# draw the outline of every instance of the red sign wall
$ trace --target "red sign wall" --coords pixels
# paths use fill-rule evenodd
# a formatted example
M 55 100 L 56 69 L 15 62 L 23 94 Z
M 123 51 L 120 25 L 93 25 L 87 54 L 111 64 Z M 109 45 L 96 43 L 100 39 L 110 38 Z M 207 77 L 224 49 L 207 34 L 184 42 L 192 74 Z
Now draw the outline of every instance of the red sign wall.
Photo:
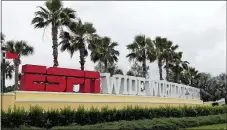
M 23 74 L 21 79 L 21 83 L 20 90 L 27 91 L 38 91 L 59 92 L 73 92 L 73 85 L 80 85 L 79 93 L 100 93 L 100 75 L 98 72 L 92 71 L 84 71 L 73 69 L 61 68 L 55 67 L 51 67 L 47 68 L 46 66 L 30 65 L 26 65 L 22 66 L 22 72 Z

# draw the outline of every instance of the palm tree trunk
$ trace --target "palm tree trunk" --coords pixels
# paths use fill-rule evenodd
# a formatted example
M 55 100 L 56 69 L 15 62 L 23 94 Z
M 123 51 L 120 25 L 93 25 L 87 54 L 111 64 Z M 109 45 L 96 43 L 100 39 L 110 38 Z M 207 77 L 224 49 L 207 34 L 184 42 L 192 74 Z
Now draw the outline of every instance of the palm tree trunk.
M 162 71 L 162 62 L 159 58 L 158 62 L 158 66 L 159 70 L 160 80 L 163 80 Z
M 83 42 L 79 43 L 81 44 L 80 47 L 79 51 L 80 49 L 80 58 L 81 70 L 84 70 L 85 58 L 85 47 Z
M 99 60 L 98 66 L 99 64 L 99 70 L 100 68 L 99 72 L 102 73 L 103 73 L 102 64 Z
M 176 76 L 176 83 L 180 83 L 180 72 L 181 71 L 177 71 Z M 179 70 L 179 68 L 177 69 Z
M 194 85 L 193 84 L 193 79 L 191 78 L 190 82 L 190 86 Z
M 175 83 L 179 83 L 180 79 L 180 68 L 179 63 L 176 63 L 176 64 L 175 68 L 176 66 L 175 74 Z
M 107 62 L 106 60 L 104 63 L 105 70 L 104 68 L 105 73 L 109 72 L 108 71 L 108 67 Z
M 52 22 L 52 38 L 53 44 L 52 49 L 53 47 L 53 55 L 54 61 L 52 62 L 54 62 L 53 66 L 56 67 L 59 65 L 58 62 L 58 41 L 57 37 L 58 33 L 58 29 Z
M 169 81 L 169 62 L 170 61 L 166 60 L 166 80 Z
M 146 59 L 144 59 L 142 64 L 143 70 L 143 77 L 146 78 L 146 74 L 147 72 L 146 67 L 147 69 L 146 63 Z
M 19 60 L 18 59 L 14 59 L 15 73 L 15 88 L 18 88 L 19 77 L 18 75 L 19 71 L 18 73 L 19 67 Z
M 147 68 L 146 63 L 146 50 L 143 50 L 143 60 L 142 64 L 143 72 L 143 77 L 146 78 L 147 69 L 145 68 Z

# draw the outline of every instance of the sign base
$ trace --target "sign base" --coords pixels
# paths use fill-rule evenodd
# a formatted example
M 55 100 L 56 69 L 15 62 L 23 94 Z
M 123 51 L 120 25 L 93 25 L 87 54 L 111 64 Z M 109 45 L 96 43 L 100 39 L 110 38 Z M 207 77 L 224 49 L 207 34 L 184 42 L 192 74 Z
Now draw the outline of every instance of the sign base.
M 106 94 L 101 94 L 81 93 L 77 93 L 55 92 L 47 92 L 27 91 L 14 91 L 16 92 L 6 93 L 2 96 L 2 110 L 6 110 L 10 107 L 14 107 L 14 105 L 17 107 L 22 107 L 26 110 L 28 110 L 31 106 L 35 106 L 37 105 L 45 109 L 45 110 L 53 108 L 62 108 L 70 106 L 72 108 L 78 108 L 79 106 L 83 106 L 88 109 L 92 106 L 99 108 L 101 108 L 105 106 L 114 107 L 118 109 L 122 108 L 129 105 L 135 106 L 146 107 L 153 107 L 171 105 L 169 106 L 190 105 L 203 105 L 203 102 L 201 100 L 191 99 L 168 98 L 155 97 L 145 96 L 118 95 Z

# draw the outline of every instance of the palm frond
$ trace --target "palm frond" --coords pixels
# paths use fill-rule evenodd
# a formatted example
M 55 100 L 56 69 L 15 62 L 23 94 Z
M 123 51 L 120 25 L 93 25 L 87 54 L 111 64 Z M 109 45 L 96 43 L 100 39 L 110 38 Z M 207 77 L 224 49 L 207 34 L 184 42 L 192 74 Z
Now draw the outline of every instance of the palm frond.
M 22 41 L 16 41 L 14 47 L 15 45 L 15 52 L 20 56 L 25 56 L 32 55 L 34 52 L 34 48 L 33 47 L 28 45 L 26 41 L 20 40 Z
M 74 9 L 70 8 L 65 7 L 67 8 L 63 8 L 60 15 L 61 18 L 74 19 L 76 18 L 75 12 L 76 12 Z
M 145 39 L 145 35 L 138 35 L 136 36 L 135 37 L 135 41 L 134 42 L 141 46 L 145 46 L 146 44 Z
M 14 53 L 18 54 L 20 56 L 25 56 L 32 55 L 34 53 L 34 49 L 33 47 L 28 45 L 26 41 L 20 40 L 22 41 L 14 41 L 10 40 L 12 41 L 7 41 L 6 46 L 6 50 L 11 52 Z
M 36 16 L 47 20 L 49 19 L 49 14 L 45 12 L 41 11 L 36 11 L 35 14 Z
M 134 51 L 134 50 L 138 48 L 138 44 L 135 42 L 134 42 L 131 44 L 126 45 L 127 49 Z
M 44 18 L 40 17 L 37 17 L 33 18 L 31 23 L 33 24 L 42 23 L 44 22 Z
M 101 38 L 100 37 L 96 37 L 96 39 L 90 43 L 89 48 L 91 51 L 91 60 L 95 62 L 100 61 L 100 62 L 113 64 L 113 63 L 118 61 L 119 51 L 118 51 L 114 49 L 118 44 L 115 42 L 111 42 L 111 39 L 109 37 L 105 37 Z
M 43 7 L 39 6 L 36 7 L 42 10 L 41 11 L 45 13 L 45 14 L 49 14 L 49 11 Z
M 113 42 L 110 44 L 110 48 L 113 48 L 119 45 L 117 42 Z
M 15 41 L 11 40 L 9 41 L 7 41 L 6 44 L 6 50 L 12 52 L 12 53 L 16 53 L 15 46 Z
M 121 53 L 117 50 L 113 50 L 113 55 L 119 56 L 120 54 Z
M 93 25 L 92 23 L 85 22 L 84 24 L 84 28 L 87 32 L 88 33 L 95 33 L 96 31 L 96 30 Z
M 151 50 L 150 49 L 147 53 L 148 60 L 151 62 L 153 62 L 157 59 L 157 55 L 155 51 Z
M 48 20 L 47 21 L 43 20 L 45 19 L 41 17 L 35 17 L 34 19 L 33 17 L 32 23 L 34 26 L 34 28 L 43 28 L 47 26 L 52 22 Z
M 149 38 L 145 38 L 147 39 L 145 41 L 148 46 L 152 48 L 154 47 L 153 41 Z
M 34 48 L 33 47 L 26 44 L 26 43 L 25 41 L 24 47 L 22 51 L 22 56 L 26 56 L 34 54 Z
M 77 12 L 70 8 L 62 8 L 62 9 L 59 13 L 58 11 L 59 15 L 59 18 L 57 22 L 58 26 L 62 25 L 70 27 L 72 24 L 77 23 L 71 19 L 75 19 L 76 17 L 75 12 Z
M 137 56 L 136 53 L 129 53 L 129 54 L 125 56 L 130 59 L 128 60 L 130 61 L 134 59 L 136 59 Z
M 61 1 L 62 0 L 48 0 L 45 2 L 45 6 L 52 12 L 56 12 L 55 11 L 60 9 L 60 7 L 61 9 L 63 5 Z
M 15 69 L 14 65 L 10 65 L 12 64 L 8 61 L 6 61 L 5 64 L 1 63 L 1 69 L 3 70 L 4 69 L 5 71 L 5 75 L 6 79 L 12 79 L 13 71 L 14 73 L 14 67 Z

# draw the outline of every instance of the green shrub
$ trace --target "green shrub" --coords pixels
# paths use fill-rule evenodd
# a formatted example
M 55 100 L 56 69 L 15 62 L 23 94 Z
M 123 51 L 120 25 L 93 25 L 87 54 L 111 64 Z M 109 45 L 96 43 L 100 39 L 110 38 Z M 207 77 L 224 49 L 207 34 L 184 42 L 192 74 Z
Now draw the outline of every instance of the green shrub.
M 148 119 L 168 117 L 194 117 L 211 115 L 218 114 L 222 114 L 227 112 L 226 106 L 192 106 L 174 107 L 168 106 L 164 107 L 146 108 L 135 106 L 137 107 L 128 106 L 122 109 L 110 108 L 108 106 L 104 107 L 100 110 L 94 107 L 89 108 L 91 109 L 86 109 L 82 106 L 78 107 L 76 110 L 69 107 L 62 109 L 53 109 L 45 110 L 37 106 L 33 106 L 35 107 L 30 107 L 29 111 L 25 111 L 24 109 L 14 107 L 14 109 L 10 109 L 7 111 L 2 111 L 2 126 L 8 128 L 12 128 L 24 125 L 37 127 L 41 127 L 50 128 L 54 126 L 66 126 L 72 124 L 77 124 L 82 125 L 102 123 L 109 122 L 124 120 L 130 121 L 135 120 Z M 163 128 L 162 125 L 158 125 L 156 129 Z M 189 121 L 186 123 L 190 123 L 194 124 L 195 123 Z
M 2 110 L 1 117 L 2 121 L 2 125 L 6 127 L 17 127 L 21 125 L 25 125 L 27 120 L 28 120 L 28 115 L 27 117 L 28 112 L 27 112 L 22 108 L 16 108 L 15 105 L 13 109 L 9 108 L 7 112 L 3 111 Z
M 85 125 L 83 126 L 75 124 L 74 125 L 64 126 L 66 127 L 60 126 L 54 127 L 51 129 L 115 129 L 122 130 L 129 129 L 133 130 L 137 129 L 150 130 L 177 130 L 181 128 L 196 127 L 194 126 L 210 125 L 220 123 L 225 123 L 226 121 L 226 115 L 224 114 L 220 114 L 222 115 L 215 115 L 203 116 L 193 117 L 173 118 L 160 118 L 148 119 L 140 120 L 126 121 L 124 120 L 116 122 L 101 123 L 92 125 Z M 19 126 L 20 129 L 42 129 L 37 127 L 32 127 L 21 125 L 23 126 Z
M 77 125 L 75 126 L 59 127 L 55 127 L 51 129 L 109 129 L 122 130 L 129 129 L 134 130 L 139 129 L 148 130 L 178 130 L 178 129 L 191 127 L 198 126 L 215 124 L 220 123 L 225 123 L 226 121 L 225 114 L 221 114 L 223 115 L 215 115 L 205 116 L 193 117 L 173 118 L 155 118 L 151 120 L 151 119 L 138 120 L 130 121 L 123 121 L 113 122 L 103 123 L 92 125 L 87 125 L 81 126 Z

